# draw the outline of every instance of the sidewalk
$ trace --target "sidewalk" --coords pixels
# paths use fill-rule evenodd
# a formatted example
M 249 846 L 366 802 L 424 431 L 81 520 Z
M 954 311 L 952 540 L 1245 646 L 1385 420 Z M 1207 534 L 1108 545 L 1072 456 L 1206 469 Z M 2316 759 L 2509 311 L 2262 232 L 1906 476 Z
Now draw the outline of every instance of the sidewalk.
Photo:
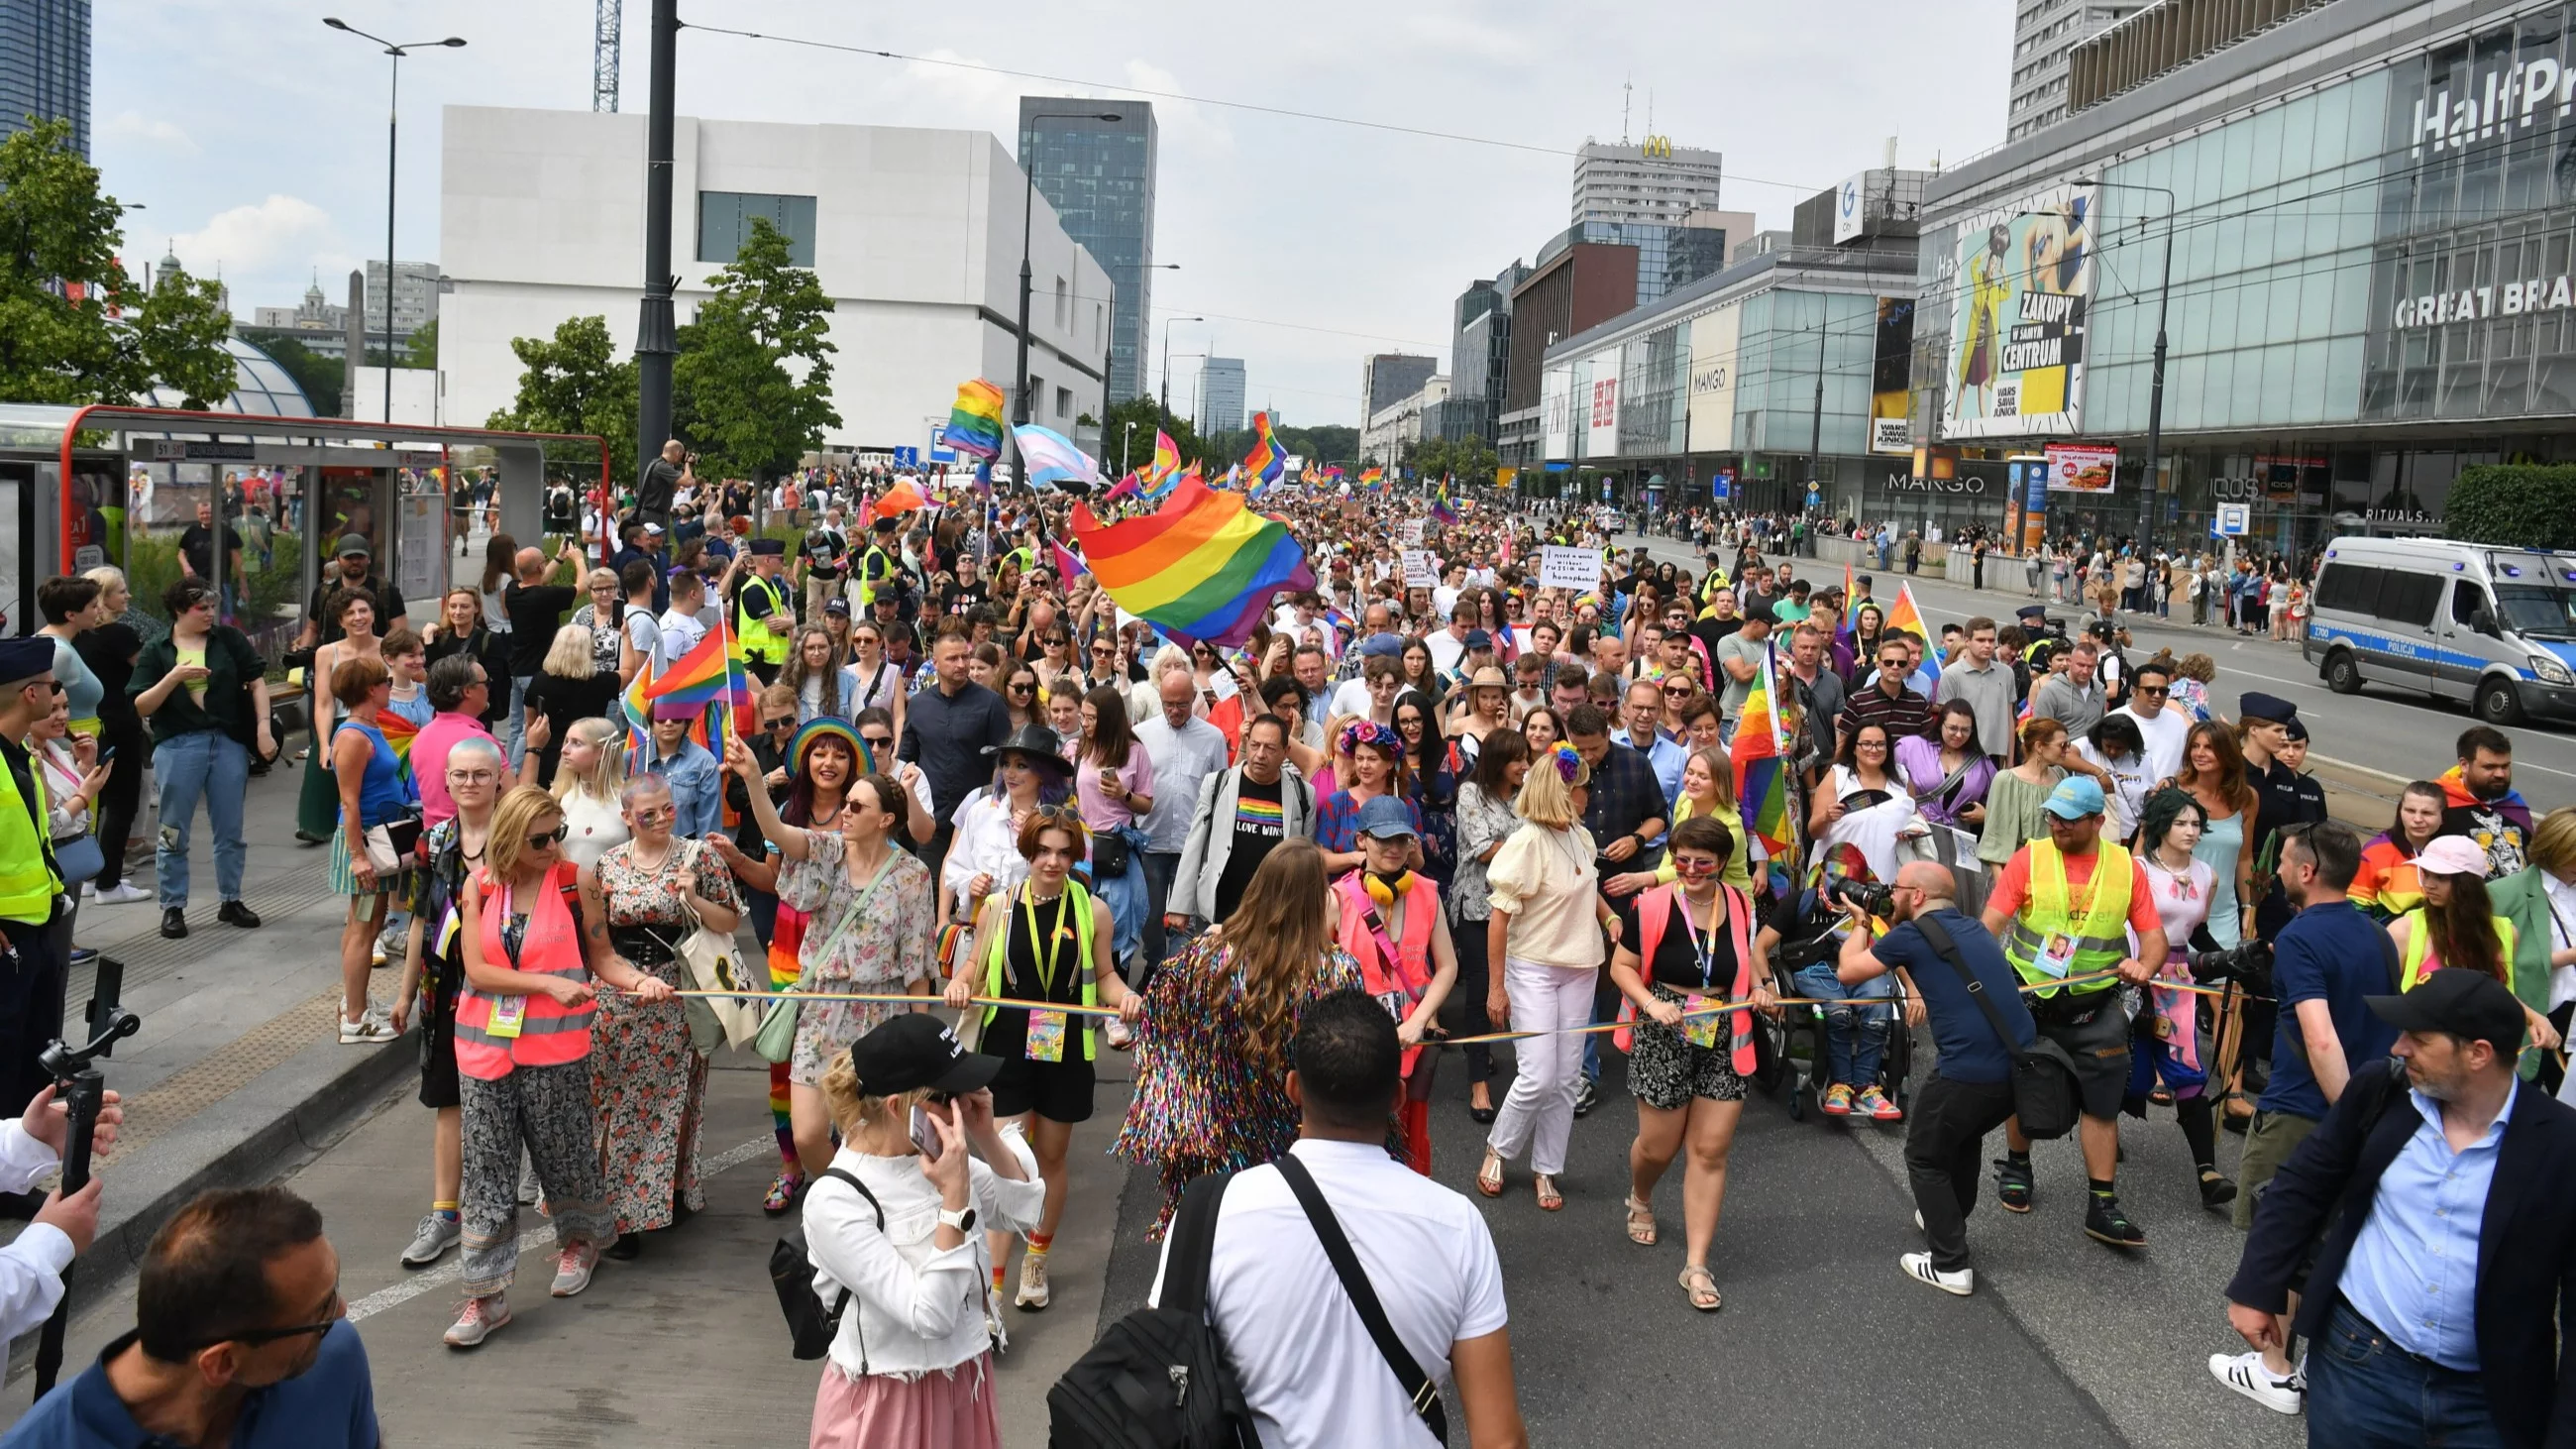
M 115 1151 L 96 1166 L 106 1185 L 99 1235 L 76 1267 L 75 1301 L 99 1296 L 128 1274 L 159 1225 L 205 1188 L 265 1182 L 327 1145 L 380 1100 L 384 1089 L 413 1069 L 418 1046 L 411 1039 L 369 1047 L 338 1045 L 338 929 L 346 906 L 327 890 L 327 850 L 294 841 L 293 815 L 301 768 L 282 759 L 269 775 L 249 781 L 244 901 L 264 919 L 256 931 L 218 924 L 210 831 L 201 811 L 191 843 L 190 935 L 178 941 L 161 938 L 157 902 L 112 906 L 83 902 L 76 940 L 124 966 L 120 1003 L 141 1017 L 142 1028 L 101 1065 L 109 1088 L 122 1094 L 127 1119 Z M 86 966 L 70 973 L 65 1036 L 82 1040 L 97 973 Z M 128 878 L 149 890 L 156 880 L 148 847 Z M 387 1001 L 398 978 L 389 967 L 373 981 L 377 1000 Z M 12 1345 L 12 1370 L 30 1360 L 34 1334 Z M 148 817 L 138 828 L 149 838 L 159 822 Z

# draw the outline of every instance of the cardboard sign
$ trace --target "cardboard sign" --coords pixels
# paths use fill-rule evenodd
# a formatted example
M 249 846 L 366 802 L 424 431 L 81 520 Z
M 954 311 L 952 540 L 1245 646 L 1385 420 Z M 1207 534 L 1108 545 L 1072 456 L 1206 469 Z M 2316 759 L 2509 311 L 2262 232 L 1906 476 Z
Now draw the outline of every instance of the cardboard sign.
M 1402 551 L 1402 568 L 1406 587 L 1432 588 L 1438 586 L 1439 578 L 1431 554 L 1426 550 L 1409 548 Z
M 1599 588 L 1602 555 L 1596 550 L 1550 545 L 1541 550 L 1540 583 L 1542 587 L 1571 589 L 1581 593 Z
M 1425 531 L 1425 520 L 1418 518 L 1404 520 L 1401 528 L 1400 539 L 1404 547 L 1417 548 L 1422 544 Z

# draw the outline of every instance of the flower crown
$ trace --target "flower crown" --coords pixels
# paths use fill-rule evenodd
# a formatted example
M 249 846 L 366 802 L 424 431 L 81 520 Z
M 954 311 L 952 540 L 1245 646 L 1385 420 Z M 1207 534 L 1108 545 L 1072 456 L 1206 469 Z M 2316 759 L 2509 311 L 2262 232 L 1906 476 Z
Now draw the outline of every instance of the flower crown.
M 1401 753 L 1402 746 L 1398 735 L 1391 727 L 1371 720 L 1356 720 L 1344 729 L 1340 739 L 1340 752 L 1347 754 L 1364 744 L 1376 746 L 1391 753 Z
M 1583 764 L 1580 754 L 1570 743 L 1560 740 L 1552 746 L 1552 753 L 1558 773 L 1563 781 L 1569 785 L 1573 784 Z

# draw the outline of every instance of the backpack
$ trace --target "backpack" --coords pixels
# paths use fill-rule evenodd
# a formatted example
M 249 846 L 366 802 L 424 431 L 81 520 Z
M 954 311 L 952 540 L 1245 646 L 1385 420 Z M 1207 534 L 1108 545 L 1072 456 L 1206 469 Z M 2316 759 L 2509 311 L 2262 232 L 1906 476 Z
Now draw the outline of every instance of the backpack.
M 791 1334 L 793 1357 L 801 1362 L 823 1359 L 837 1334 L 837 1328 L 849 1303 L 851 1291 L 845 1286 L 827 1310 L 814 1288 L 814 1269 L 801 1220 L 774 1243 L 768 1270 Z M 885 1223 L 882 1207 L 867 1187 L 846 1170 L 828 1167 L 821 1176 L 841 1180 L 857 1191 L 875 1213 L 878 1229 L 882 1233 Z M 862 1340 L 862 1376 L 866 1373 L 865 1347 Z
M 1139 1308 L 1107 1327 L 1096 1344 L 1072 1365 L 1047 1394 L 1050 1449 L 1258 1449 L 1259 1441 L 1241 1386 L 1204 1309 L 1218 1208 L 1232 1174 L 1220 1174 L 1193 1182 L 1184 1192 L 1167 1243 L 1160 1307 Z

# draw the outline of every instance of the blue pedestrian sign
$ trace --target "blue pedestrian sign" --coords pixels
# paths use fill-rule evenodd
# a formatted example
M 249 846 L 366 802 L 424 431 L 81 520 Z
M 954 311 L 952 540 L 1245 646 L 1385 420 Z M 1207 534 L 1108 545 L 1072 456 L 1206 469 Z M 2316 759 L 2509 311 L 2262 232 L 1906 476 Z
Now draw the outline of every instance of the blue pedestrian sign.
M 920 449 L 910 446 L 897 446 L 892 449 L 893 460 L 896 466 L 904 468 L 916 468 L 920 466 Z

